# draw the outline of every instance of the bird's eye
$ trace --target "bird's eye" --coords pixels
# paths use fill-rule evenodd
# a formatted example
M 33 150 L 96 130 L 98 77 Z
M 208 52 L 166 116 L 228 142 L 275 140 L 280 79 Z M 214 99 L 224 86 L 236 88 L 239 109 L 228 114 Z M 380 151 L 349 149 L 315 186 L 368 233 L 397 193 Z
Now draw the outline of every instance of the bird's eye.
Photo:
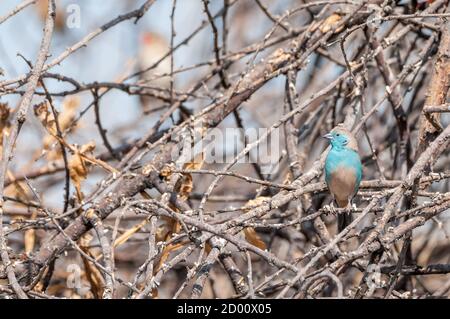
M 340 136 L 339 132 L 338 134 L 337 132 L 336 136 Z

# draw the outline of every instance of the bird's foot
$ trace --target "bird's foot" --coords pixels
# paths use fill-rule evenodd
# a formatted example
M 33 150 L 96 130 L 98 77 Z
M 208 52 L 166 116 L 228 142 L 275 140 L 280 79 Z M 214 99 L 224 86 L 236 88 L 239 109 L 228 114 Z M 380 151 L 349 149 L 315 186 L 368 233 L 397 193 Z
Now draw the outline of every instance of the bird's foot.
M 330 205 L 326 205 L 324 206 L 324 210 L 328 213 L 335 215 L 337 214 L 336 208 L 334 207 L 334 203 L 332 202 L 331 201 Z
M 357 208 L 356 204 L 349 202 L 345 208 L 347 212 L 356 211 L 357 209 Z

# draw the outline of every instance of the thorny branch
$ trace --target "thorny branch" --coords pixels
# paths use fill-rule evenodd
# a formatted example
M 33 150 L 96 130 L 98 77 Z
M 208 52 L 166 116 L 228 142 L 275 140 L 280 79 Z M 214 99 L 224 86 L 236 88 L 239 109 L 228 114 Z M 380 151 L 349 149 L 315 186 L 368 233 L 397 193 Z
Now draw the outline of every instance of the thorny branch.
M 0 28 L 45 5 L 44 28 L 40 47 L 30 73 L 13 76 L 2 70 L 0 85 L 0 121 L 2 158 L 0 176 L 0 296 L 19 298 L 54 298 L 79 296 L 83 298 L 315 298 L 335 296 L 345 298 L 407 298 L 448 297 L 450 293 L 450 225 L 447 217 L 450 204 L 448 147 L 450 138 L 448 90 L 450 86 L 450 7 L 448 1 L 438 0 L 417 6 L 382 0 L 288 1 L 277 7 L 269 1 L 192 1 L 172 1 L 167 16 L 169 35 L 166 45 L 159 30 L 146 31 L 136 51 L 144 50 L 131 67 L 124 58 L 117 77 L 99 81 L 95 68 L 95 51 L 86 51 L 92 71 L 88 82 L 67 74 L 64 67 L 73 63 L 72 56 L 97 45 L 97 39 L 132 20 L 125 31 L 136 34 L 147 17 L 159 13 L 156 0 L 147 0 L 138 8 L 110 17 L 79 40 L 50 59 L 57 51 L 49 44 L 64 31 L 54 21 L 65 12 L 52 1 L 26 1 L 0 15 Z M 328 146 L 320 137 L 340 123 L 357 134 L 365 174 L 351 211 L 356 218 L 341 233 L 336 232 L 336 216 L 347 209 L 330 209 L 331 198 L 321 175 Z M 229 153 L 220 161 L 210 161 L 210 137 L 227 128 L 239 129 L 235 139 L 214 141 Z M 198 11 L 198 23 L 181 28 L 178 22 L 190 4 Z M 27 142 L 21 128 L 41 133 L 42 146 Z M 111 111 L 115 104 L 109 98 L 114 92 L 125 96 L 118 114 Z M 275 156 L 268 166 L 259 152 L 267 144 Z M 68 285 L 70 270 L 76 267 L 80 286 Z M 140 115 L 129 124 L 119 121 L 134 108 Z M 244 132 L 255 127 L 266 129 L 262 134 L 248 137 Z M 34 124 L 28 111 L 33 104 L 38 122 Z M 65 198 L 61 205 L 54 204 L 54 198 Z M 52 107 L 37 110 L 43 101 Z M 65 196 L 55 196 L 54 188 Z

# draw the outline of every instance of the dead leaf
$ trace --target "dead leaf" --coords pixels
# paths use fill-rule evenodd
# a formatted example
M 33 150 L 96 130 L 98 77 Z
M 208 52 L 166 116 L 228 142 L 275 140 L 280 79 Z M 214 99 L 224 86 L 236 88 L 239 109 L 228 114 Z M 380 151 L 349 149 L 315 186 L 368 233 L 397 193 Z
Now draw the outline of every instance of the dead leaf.
M 77 96 L 70 96 L 65 99 L 62 103 L 62 111 L 59 115 L 58 118 L 60 127 L 62 131 L 65 131 L 69 129 L 69 128 L 72 124 L 77 114 L 76 110 L 77 110 L 80 104 L 80 98 Z
M 34 106 L 34 111 L 35 115 L 40 121 L 43 126 L 46 130 L 48 134 L 43 138 L 43 150 L 48 151 L 55 142 L 56 141 L 54 136 L 57 134 L 55 118 L 49 108 L 49 101 L 44 101 Z
M 181 199 L 186 200 L 190 197 L 189 196 L 193 189 L 193 181 L 192 174 L 188 173 L 184 174 L 180 185 L 179 194 Z M 184 170 L 200 170 L 203 165 L 204 161 L 204 157 L 203 153 L 198 153 L 200 154 L 196 155 L 192 161 L 184 164 L 183 167 Z
M 113 246 L 116 247 L 120 246 L 121 245 L 127 241 L 130 237 L 144 227 L 148 222 L 150 218 L 151 217 L 147 218 L 140 223 L 134 226 L 126 231 L 115 240 Z
M 164 248 L 159 261 L 157 265 L 154 270 L 154 274 L 156 274 L 162 267 L 168 258 L 171 252 L 172 252 L 182 247 L 188 243 L 187 241 L 185 242 L 178 243 L 174 244 L 170 244 L 168 245 Z
M 82 255 L 82 260 L 84 265 L 85 271 L 85 275 L 91 286 L 91 290 L 94 296 L 94 298 L 98 299 L 102 298 L 104 287 L 104 280 L 102 275 L 100 271 L 95 264 L 90 261 Z M 93 237 L 88 233 L 81 237 L 79 241 L 79 245 L 82 251 L 88 255 L 94 258 L 94 254 L 90 250 L 89 245 Z
M 326 33 L 328 32 L 337 26 L 337 25 L 342 18 L 339 14 L 334 13 L 327 18 L 320 27 L 319 29 L 322 33 Z M 336 30 L 336 32 L 339 32 L 339 30 Z
M 160 176 L 165 178 L 166 180 L 171 176 L 173 172 L 173 168 L 175 168 L 171 165 L 164 165 L 164 166 L 160 171 Z M 144 172 L 143 170 L 143 174 L 147 175 L 149 175 L 144 173 L 146 172 L 150 172 L 152 168 L 150 168 Z
M 248 201 L 244 206 L 243 209 L 243 211 L 248 212 L 249 210 L 261 205 L 262 204 L 266 201 L 271 199 L 269 198 L 271 197 L 264 196 L 260 196 L 256 198 Z
M 24 238 L 25 254 L 28 255 L 33 251 L 35 243 L 35 229 L 33 228 L 29 228 L 31 229 L 27 229 L 24 234 Z M 37 215 L 37 211 L 36 210 L 31 214 L 31 218 L 29 219 L 33 220 L 36 219 Z
M 255 246 L 263 250 L 265 250 L 267 249 L 266 245 L 258 235 L 253 227 L 247 227 L 245 228 L 244 229 L 244 233 L 246 241 Z
M 10 127 L 10 123 L 9 118 L 11 112 L 9 107 L 7 103 L 0 103 L 0 131 L 3 135 L 3 130 Z
M 247 227 L 243 230 L 245 237 L 246 241 L 254 246 L 259 248 L 263 250 L 267 249 L 266 244 L 262 240 L 253 227 Z M 253 208 L 261 205 L 262 204 L 267 200 L 269 200 L 269 197 L 261 196 L 258 197 L 252 200 L 249 200 L 244 206 L 242 211 L 247 212 Z
M 43 151 L 48 160 L 53 161 L 61 158 L 62 154 L 60 148 L 54 148 L 58 139 L 57 137 L 57 128 L 55 118 L 51 109 L 48 101 L 45 101 L 34 106 L 34 113 L 46 130 L 47 134 L 43 139 Z M 78 107 L 80 102 L 78 97 L 74 96 L 64 100 L 62 104 L 62 110 L 60 114 L 58 114 L 58 122 L 61 132 L 63 133 L 70 128 L 76 116 L 76 110 Z M 72 127 L 75 128 L 76 124 Z
M 28 188 L 24 182 L 19 182 L 15 181 L 7 187 L 6 194 L 19 200 L 25 202 L 25 203 L 29 201 L 31 193 L 30 189 Z M 16 180 L 14 176 L 10 170 L 7 171 L 7 177 L 12 181 Z M 17 202 L 18 203 L 14 203 L 14 205 L 22 205 L 21 203 Z
M 87 178 L 88 170 L 88 166 L 85 159 L 83 155 L 85 155 L 93 151 L 95 147 L 95 142 L 91 142 L 84 145 L 79 148 L 73 148 L 76 150 L 72 156 L 69 161 L 69 169 L 70 177 L 74 184 L 76 191 L 78 200 L 81 201 L 83 197 L 81 190 L 81 183 Z
M 10 125 L 9 117 L 10 115 L 10 110 L 7 104 L 5 103 L 0 103 L 0 152 L 2 153 L 3 138 L 8 136 L 9 135 Z

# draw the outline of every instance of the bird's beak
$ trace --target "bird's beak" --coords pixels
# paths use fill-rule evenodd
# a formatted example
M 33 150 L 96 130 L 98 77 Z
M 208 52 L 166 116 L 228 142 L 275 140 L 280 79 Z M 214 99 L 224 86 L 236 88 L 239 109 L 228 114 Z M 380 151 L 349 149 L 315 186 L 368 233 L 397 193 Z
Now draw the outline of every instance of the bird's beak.
M 333 138 L 333 135 L 330 133 L 326 134 L 322 137 L 330 140 Z

